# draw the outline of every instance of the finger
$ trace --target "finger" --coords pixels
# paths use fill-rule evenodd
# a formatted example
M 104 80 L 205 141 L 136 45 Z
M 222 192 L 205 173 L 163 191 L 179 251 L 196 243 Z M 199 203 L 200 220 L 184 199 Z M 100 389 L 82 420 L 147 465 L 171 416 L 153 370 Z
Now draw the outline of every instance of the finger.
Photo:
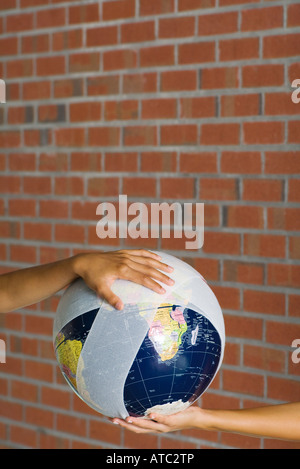
M 126 418 L 126 422 L 130 424 L 143 430 L 145 430 L 153 432 L 164 432 L 168 430 L 168 427 L 167 427 L 163 424 L 159 422 L 149 418 L 135 418 L 130 416 Z
M 146 287 L 160 294 L 162 294 L 166 293 L 166 290 L 158 283 L 148 275 L 144 273 L 138 271 L 128 266 L 126 270 L 123 274 L 121 273 L 119 278 L 121 278 L 125 280 L 128 280 Z
M 143 249 L 137 249 L 133 250 L 124 250 L 121 252 L 127 252 L 125 253 L 131 254 L 135 256 L 149 257 L 151 258 L 160 260 L 161 258 L 161 256 L 153 252 Z
M 133 260 L 128 260 L 127 263 L 132 269 L 133 270 L 140 272 L 150 277 L 169 285 L 174 285 L 174 280 L 169 277 L 155 268 L 141 263 L 132 261 Z
M 97 292 L 101 298 L 105 299 L 108 303 L 118 310 L 122 310 L 124 307 L 123 303 L 119 297 L 113 293 L 111 289 L 107 286 L 105 285 L 101 285 L 101 287 L 97 289 Z
M 135 256 L 134 259 L 130 259 L 137 263 L 143 264 L 144 265 L 148 265 L 153 267 L 156 269 L 162 270 L 167 272 L 171 272 L 175 269 L 173 267 L 166 264 L 155 259 L 149 258 L 146 261 L 145 258 L 139 256 Z

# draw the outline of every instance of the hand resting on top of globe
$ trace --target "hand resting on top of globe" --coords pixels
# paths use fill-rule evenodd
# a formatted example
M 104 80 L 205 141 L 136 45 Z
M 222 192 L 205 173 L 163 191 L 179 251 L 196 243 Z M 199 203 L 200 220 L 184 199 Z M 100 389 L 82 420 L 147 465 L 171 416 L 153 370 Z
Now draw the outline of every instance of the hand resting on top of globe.
M 140 249 L 138 250 L 123 250 L 108 252 L 85 253 L 76 255 L 72 257 L 48 264 L 23 269 L 0 275 L 0 313 L 9 312 L 39 302 L 63 289 L 78 277 L 83 278 L 87 285 L 114 307 L 120 311 L 123 307 L 122 299 L 112 292 L 111 287 L 116 279 L 128 280 L 145 286 L 161 294 L 165 292 L 159 282 L 169 285 L 173 285 L 173 280 L 162 272 L 171 273 L 173 269 L 160 261 L 160 256 L 147 250 Z

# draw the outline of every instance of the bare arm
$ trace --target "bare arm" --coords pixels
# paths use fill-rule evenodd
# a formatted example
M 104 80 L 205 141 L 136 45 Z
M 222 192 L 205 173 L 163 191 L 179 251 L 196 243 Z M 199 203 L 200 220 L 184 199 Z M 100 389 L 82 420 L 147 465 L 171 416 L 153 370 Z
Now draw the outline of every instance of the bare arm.
M 56 293 L 65 287 L 78 277 L 82 277 L 90 288 L 94 289 L 102 297 L 118 309 L 122 309 L 123 305 L 121 300 L 111 290 L 111 286 L 116 279 L 121 278 L 141 284 L 159 293 L 163 293 L 165 291 L 157 281 L 170 285 L 173 281 L 161 271 L 170 273 L 173 269 L 161 262 L 159 255 L 143 250 L 121 250 L 119 251 L 82 254 L 66 259 L 48 264 L 11 272 L 0 276 L 0 313 L 11 311 L 40 301 Z
M 213 430 L 231 432 L 253 436 L 274 438 L 300 441 L 300 402 L 293 403 L 248 409 L 234 410 L 206 410 L 193 406 L 183 411 L 173 415 L 167 416 L 156 414 L 149 415 L 152 420 L 141 419 L 130 417 L 125 420 L 117 419 L 112 419 L 112 421 L 128 429 L 137 433 L 161 433 L 179 430 L 189 428 L 196 428 L 204 430 Z

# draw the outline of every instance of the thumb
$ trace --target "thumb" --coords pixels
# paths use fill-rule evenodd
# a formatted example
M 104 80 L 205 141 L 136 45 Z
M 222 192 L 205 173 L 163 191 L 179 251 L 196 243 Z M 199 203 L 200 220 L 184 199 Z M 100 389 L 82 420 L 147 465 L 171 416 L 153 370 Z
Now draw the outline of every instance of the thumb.
M 97 288 L 97 292 L 100 297 L 104 299 L 112 306 L 118 310 L 122 310 L 124 307 L 123 303 L 119 297 L 113 293 L 109 286 L 105 285 L 103 285 L 99 288 Z

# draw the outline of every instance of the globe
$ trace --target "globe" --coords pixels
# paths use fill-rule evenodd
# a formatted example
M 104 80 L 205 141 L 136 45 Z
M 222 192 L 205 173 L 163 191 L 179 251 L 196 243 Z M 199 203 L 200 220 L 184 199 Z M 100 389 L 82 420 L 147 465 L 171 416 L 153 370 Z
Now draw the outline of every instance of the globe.
M 75 393 L 88 405 L 105 416 L 124 418 L 129 416 L 146 417 L 152 412 L 171 414 L 184 410 L 199 398 L 212 382 L 222 363 L 225 343 L 225 335 L 222 311 L 214 294 L 202 276 L 192 267 L 178 258 L 162 252 L 158 252 L 164 262 L 175 268 L 171 275 L 176 284 L 172 286 L 163 285 L 167 293 L 161 295 L 145 287 L 126 280 L 116 280 L 111 288 L 122 300 L 124 304 L 123 310 L 116 310 L 86 285 L 82 279 L 78 279 L 69 286 L 62 296 L 58 306 L 53 329 L 53 338 L 56 357 L 62 374 Z

